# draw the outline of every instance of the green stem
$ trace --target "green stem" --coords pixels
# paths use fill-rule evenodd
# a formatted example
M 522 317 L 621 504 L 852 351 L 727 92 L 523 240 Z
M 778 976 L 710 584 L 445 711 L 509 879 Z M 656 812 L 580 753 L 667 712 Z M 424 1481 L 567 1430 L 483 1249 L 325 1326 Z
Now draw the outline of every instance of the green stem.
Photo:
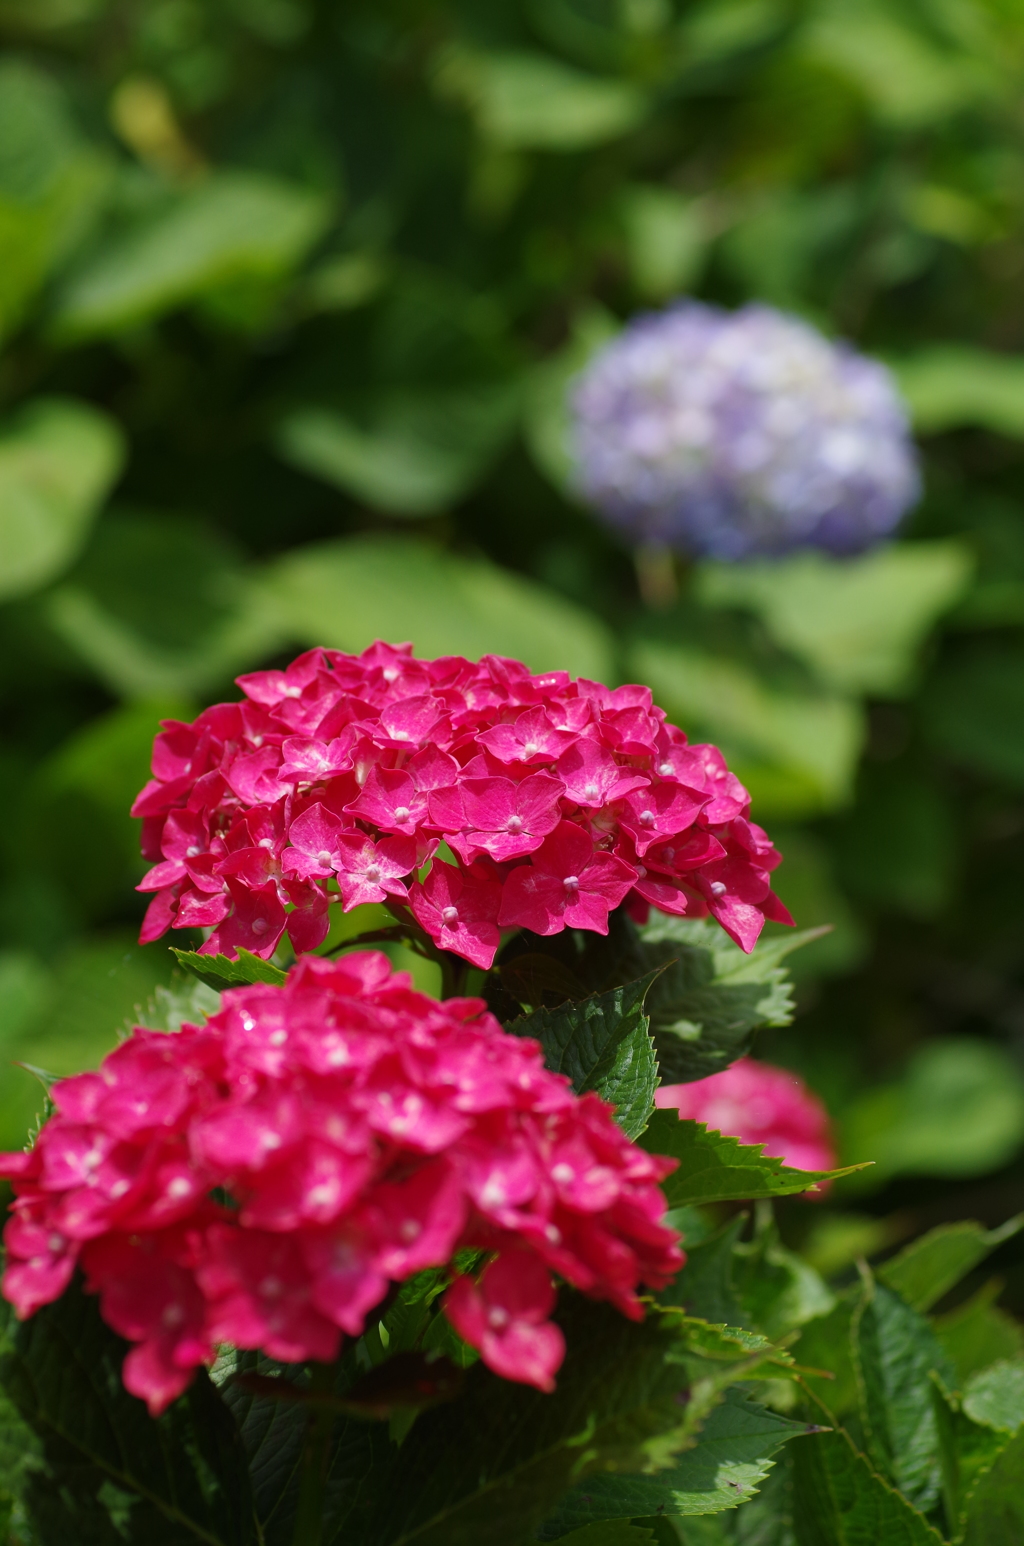
M 331 1436 L 336 1415 L 329 1406 L 313 1405 L 309 1412 L 302 1456 L 298 1502 L 292 1546 L 321 1546 L 323 1535 L 325 1491 L 329 1469 Z M 333 1391 L 336 1370 L 332 1365 L 313 1363 L 309 1391 L 326 1396 Z

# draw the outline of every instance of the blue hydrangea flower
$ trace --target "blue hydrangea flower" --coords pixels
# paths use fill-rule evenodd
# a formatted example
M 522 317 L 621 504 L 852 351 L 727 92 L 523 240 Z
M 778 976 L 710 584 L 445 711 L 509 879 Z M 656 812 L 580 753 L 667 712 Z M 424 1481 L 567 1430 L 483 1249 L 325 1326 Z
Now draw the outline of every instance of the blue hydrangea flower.
M 663 543 L 689 554 L 733 560 L 815 546 L 837 555 L 857 553 L 890 534 L 919 494 L 920 480 L 905 410 L 887 368 L 841 343 L 831 343 L 806 322 L 757 303 L 732 313 L 695 301 L 684 301 L 659 314 L 642 315 L 594 357 L 572 388 L 572 443 L 576 488 L 616 529 L 633 542 Z

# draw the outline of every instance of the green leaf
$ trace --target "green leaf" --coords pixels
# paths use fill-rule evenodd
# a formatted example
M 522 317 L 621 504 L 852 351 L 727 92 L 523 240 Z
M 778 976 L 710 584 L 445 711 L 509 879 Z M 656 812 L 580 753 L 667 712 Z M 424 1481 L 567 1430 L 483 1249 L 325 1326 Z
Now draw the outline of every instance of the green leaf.
M 644 641 L 635 644 L 630 655 L 630 670 L 652 687 L 656 701 L 694 737 L 706 735 L 720 745 L 762 812 L 783 815 L 805 815 L 840 806 L 848 800 L 863 738 L 863 721 L 859 706 L 842 696 L 777 688 L 737 661 L 673 645 Z
M 414 641 L 417 653 L 425 657 L 455 653 L 474 659 L 490 652 L 524 660 L 535 670 L 563 669 L 592 679 L 607 680 L 611 672 L 610 637 L 597 618 L 537 585 L 481 559 L 464 558 L 415 541 L 359 538 L 299 547 L 271 567 L 266 576 L 267 605 L 273 608 L 288 636 L 310 646 L 321 644 L 353 652 L 362 650 L 378 638 Z
M 830 1413 L 840 1419 L 856 1409 L 859 1397 L 851 1334 L 853 1319 L 859 1310 L 864 1290 L 860 1283 L 843 1292 L 832 1310 L 826 1315 L 811 1320 L 803 1327 L 799 1338 L 793 1347 L 794 1355 L 801 1368 L 820 1371 L 831 1378 L 823 1378 L 814 1374 L 805 1374 L 804 1378 L 811 1391 Z
M 0 434 L 0 599 L 7 599 L 40 588 L 61 573 L 78 554 L 92 522 L 119 475 L 124 459 L 124 439 L 115 421 L 98 410 L 68 398 L 36 398 L 5 423 Z
M 933 1039 L 913 1055 L 902 1081 L 873 1088 L 853 1103 L 841 1118 L 841 1155 L 849 1164 L 872 1158 L 877 1168 L 843 1184 L 848 1190 L 873 1188 L 892 1175 L 968 1176 L 982 1174 L 1009 1161 L 1024 1139 L 1024 1081 L 1011 1057 L 1000 1046 L 967 1037 Z
M 237 960 L 221 955 L 205 955 L 170 947 L 179 964 L 205 984 L 218 991 L 233 985 L 259 983 L 281 984 L 286 980 L 287 972 L 241 947 L 237 948 Z
M 545 1538 L 562 1538 L 560 1532 L 591 1521 L 656 1515 L 678 1516 L 710 1514 L 736 1508 L 755 1494 L 771 1469 L 771 1457 L 792 1437 L 818 1431 L 815 1427 L 780 1416 L 733 1387 L 706 1418 L 692 1446 L 679 1455 L 672 1465 L 651 1475 L 600 1475 L 591 1477 L 567 1495 L 543 1532 Z
M 1024 1358 L 1013 1361 L 998 1362 L 972 1376 L 965 1385 L 962 1398 L 963 1411 L 975 1423 L 997 1429 L 1014 1432 L 1024 1424 Z
M 109 181 L 108 159 L 83 140 L 72 121 L 65 96 L 53 77 L 21 60 L 8 58 L 0 68 L 0 336 L 8 336 L 20 322 L 44 284 L 89 234 Z
M 674 1448 L 686 1441 L 689 1412 L 705 1408 L 678 1403 L 679 1392 L 692 1381 L 688 1370 L 668 1357 L 687 1346 L 666 1317 L 650 1316 L 643 1324 L 632 1324 L 612 1309 L 564 1293 L 557 1315 L 570 1347 L 553 1395 L 543 1394 L 495 1377 L 479 1363 L 468 1371 L 464 1396 L 419 1418 L 403 1444 L 394 1474 L 379 1490 L 358 1542 L 363 1546 L 475 1546 L 485 1537 L 489 1546 L 522 1546 L 572 1484 L 607 1469 L 639 1470 L 654 1463 L 668 1464 Z M 743 1364 L 743 1349 L 735 1348 L 735 1363 L 722 1362 L 717 1376 L 726 1383 Z
M 994 1305 L 1004 1286 L 999 1279 L 993 1279 L 962 1305 L 942 1316 L 935 1318 L 932 1324 L 940 1344 L 956 1368 L 957 1380 L 960 1387 L 974 1373 L 1001 1359 L 1016 1359 L 1024 1357 L 1024 1330 L 1015 1319 Z
M 654 1546 L 654 1538 L 650 1530 L 642 1526 L 617 1520 L 613 1523 L 605 1522 L 584 1526 L 559 1539 L 563 1546 Z
M 988 1468 L 980 1472 L 972 1488 L 965 1497 L 962 1532 L 959 1539 L 963 1546 L 1018 1546 L 1024 1535 L 1024 1427 L 1002 1449 Z
M 690 287 L 701 275 L 709 245 L 709 218 L 701 202 L 662 185 L 636 183 L 623 188 L 621 208 L 626 240 L 627 259 L 634 286 L 644 298 L 663 301 Z
M 868 1449 L 879 1469 L 889 1475 L 909 1501 L 926 1513 L 935 1505 L 940 1489 L 939 1443 L 929 1381 L 935 1371 L 947 1386 L 952 1384 L 955 1374 L 926 1320 L 889 1288 L 871 1283 L 854 1318 L 853 1335 L 863 1420 L 868 1439 Z
M 922 433 L 935 433 L 967 425 L 975 425 L 1013 438 L 1024 438 L 1024 359 L 1014 355 L 1000 354 L 967 345 L 942 345 L 928 347 L 912 355 L 889 361 L 912 413 L 915 428 Z
M 803 661 L 825 685 L 843 692 L 902 697 L 912 684 L 920 646 L 936 621 L 965 591 L 973 566 L 972 554 L 962 543 L 949 541 L 892 544 L 857 558 L 839 560 L 808 551 L 774 563 L 704 564 L 698 575 L 698 594 L 705 605 L 747 607 L 760 617 L 777 643 Z
M 262 288 L 280 281 L 298 264 L 329 223 L 330 211 L 324 196 L 260 173 L 226 170 L 214 174 L 180 196 L 165 210 L 126 236 L 101 248 L 96 257 L 61 288 L 51 323 L 55 336 L 65 343 L 114 334 L 139 325 L 191 301 L 244 286 Z
M 650 111 L 647 97 L 634 85 L 620 80 L 585 74 L 549 56 L 525 51 L 479 52 L 453 47 L 441 59 L 434 78 L 438 93 L 469 108 L 481 136 L 496 145 L 509 149 L 537 149 L 566 152 L 585 149 L 620 137 L 637 127 Z
M 674 1110 L 657 1110 L 639 1142 L 651 1153 L 669 1155 L 679 1160 L 679 1167 L 661 1184 L 671 1208 L 719 1201 L 750 1200 L 801 1193 L 844 1172 L 804 1172 L 787 1167 L 781 1159 L 762 1155 L 762 1146 L 744 1146 L 738 1139 L 707 1130 L 706 1124 L 680 1119 Z
M 900 1493 L 875 1472 L 844 1431 L 821 1435 L 793 1449 L 794 1485 L 793 1520 L 797 1546 L 886 1546 L 941 1546 L 942 1538 Z
M 138 1013 L 139 1024 L 149 1029 L 176 1032 L 185 1024 L 201 1025 L 220 1008 L 220 993 L 190 974 L 185 976 L 175 971 L 169 984 L 158 984 L 148 1002 Z
M 1024 788 L 1024 651 L 1010 642 L 978 645 L 951 658 L 934 673 L 921 696 L 920 709 L 924 732 L 932 747 L 954 764 L 1019 789 Z
M 256 574 L 243 571 L 241 555 L 208 526 L 189 519 L 147 514 L 105 516 L 76 570 L 44 602 L 48 624 L 116 696 L 143 700 L 164 697 L 190 698 L 224 686 L 236 672 L 273 653 L 285 640 L 267 609 Z
M 279 451 L 288 461 L 375 508 L 393 514 L 413 517 L 433 514 L 464 498 L 481 479 L 514 432 L 518 406 L 516 383 L 483 383 L 471 388 L 392 393 L 370 401 L 364 410 L 368 423 L 331 408 L 311 405 L 295 409 L 282 420 L 276 436 Z
M 1019 1232 L 1024 1225 L 1024 1214 L 991 1231 L 971 1220 L 940 1226 L 923 1235 L 875 1270 L 876 1278 L 898 1293 L 905 1302 L 918 1311 L 927 1311 L 992 1251 Z
M 761 939 L 749 955 L 740 950 L 713 921 L 684 919 L 652 911 L 651 920 L 638 931 L 645 959 L 667 964 L 653 984 L 646 1001 L 663 1083 L 689 1082 L 720 1071 L 749 1050 L 754 1030 L 762 1026 L 783 1026 L 791 1022 L 793 1010 L 791 983 L 781 962 L 795 950 L 821 936 L 822 928 Z
M 235 1425 L 203 1370 L 184 1396 L 158 1420 L 149 1419 L 142 1403 L 126 1392 L 121 1381 L 121 1363 L 126 1347 L 100 1320 L 95 1300 L 73 1286 L 56 1302 L 14 1328 L 8 1318 L 0 1365 L 0 1381 L 6 1394 L 40 1439 L 47 1473 L 30 1472 L 26 1508 L 45 1540 L 131 1542 L 143 1546 L 183 1546 L 189 1541 L 214 1546 L 253 1546 L 257 1539 L 245 1460 Z
M 570 395 L 573 382 L 594 354 L 619 332 L 617 320 L 613 314 L 593 302 L 576 311 L 571 320 L 569 342 L 533 368 L 524 382 L 523 431 L 528 449 L 537 467 L 567 498 L 572 498 L 573 468 L 570 441 Z
M 1007 1435 L 975 1422 L 962 1410 L 958 1397 L 947 1392 L 938 1376 L 932 1378 L 932 1404 L 938 1436 L 943 1505 L 949 1537 L 958 1539 L 963 1523 L 964 1496 L 972 1490 L 980 1474 L 989 1468 L 1007 1442 Z
M 617 1121 L 632 1138 L 644 1130 L 651 1111 L 659 1077 L 643 1004 L 660 968 L 656 968 L 643 977 L 612 990 L 554 1010 L 540 1009 L 505 1026 L 508 1033 L 536 1038 L 543 1048 L 546 1067 L 568 1076 L 578 1094 L 592 1089 L 617 1107 Z

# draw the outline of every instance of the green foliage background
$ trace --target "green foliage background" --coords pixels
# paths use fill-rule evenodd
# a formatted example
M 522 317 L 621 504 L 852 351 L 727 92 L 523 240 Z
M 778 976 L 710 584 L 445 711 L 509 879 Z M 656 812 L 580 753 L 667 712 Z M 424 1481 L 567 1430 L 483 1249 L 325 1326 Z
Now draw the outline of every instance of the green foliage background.
M 793 958 L 801 1012 L 792 1028 L 761 1032 L 760 1053 L 802 1069 L 836 1114 L 844 1161 L 875 1160 L 814 1209 L 791 1203 L 782 1230 L 825 1270 L 964 1213 L 995 1225 L 1024 1204 L 1024 197 L 1024 15 L 1008 0 L 346 0 L 0 0 L 0 787 L 0 1142 L 20 1143 L 39 1090 L 15 1059 L 62 1073 L 93 1062 L 171 969 L 166 949 L 138 949 L 138 834 L 124 812 L 144 776 L 155 720 L 231 693 L 232 675 L 319 642 L 357 650 L 377 636 L 413 640 L 421 653 L 495 651 L 609 680 L 645 679 L 681 725 L 724 746 L 787 857 L 779 885 L 802 927 L 836 926 Z M 804 558 L 771 568 L 706 565 L 651 575 L 571 498 L 563 445 L 565 384 L 590 350 L 631 314 L 687 291 L 733 306 L 753 297 L 794 310 L 894 364 L 924 448 L 926 496 L 896 546 L 849 566 Z M 996 1251 L 1009 1306 L 1024 1309 L 1024 1253 L 1017 1237 Z

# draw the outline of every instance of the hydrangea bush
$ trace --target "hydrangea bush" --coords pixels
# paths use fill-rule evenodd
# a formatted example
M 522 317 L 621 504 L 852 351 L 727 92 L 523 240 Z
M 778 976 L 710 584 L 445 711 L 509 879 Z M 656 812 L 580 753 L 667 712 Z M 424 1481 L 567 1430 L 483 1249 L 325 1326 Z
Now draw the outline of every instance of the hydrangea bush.
M 0 1438 L 23 1459 L 12 1542 L 206 1542 L 208 1546 L 466 1546 L 546 1540 L 651 1542 L 649 1524 L 750 1506 L 777 1515 L 779 1495 L 795 1497 L 802 1541 L 841 1538 L 813 1533 L 835 1472 L 853 1466 L 854 1514 L 917 1546 L 931 1516 L 960 1517 L 940 1483 L 939 1424 L 889 1465 L 895 1487 L 884 1488 L 840 1427 L 849 1397 L 814 1385 L 850 1364 L 850 1337 L 869 1327 L 861 1360 L 884 1356 L 883 1313 L 919 1344 L 917 1405 L 933 1370 L 952 1392 L 951 1361 L 922 1315 L 922 1284 L 953 1281 L 998 1242 L 999 1234 L 942 1234 L 837 1295 L 780 1241 L 771 1199 L 819 1191 L 837 1177 L 824 1108 L 793 1076 L 742 1057 L 758 1024 L 784 1024 L 791 1006 L 780 958 L 801 937 L 757 942 L 765 918 L 790 922 L 769 887 L 777 852 L 749 818 L 747 795 L 713 746 L 691 746 L 638 686 L 612 689 L 496 659 L 430 661 L 379 643 L 359 657 L 315 650 L 286 669 L 241 678 L 246 699 L 161 728 L 139 810 L 151 869 L 144 939 L 174 927 L 205 930 L 178 959 L 192 974 L 92 1071 L 54 1082 L 35 1142 L 0 1161 L 14 1194 L 5 1231 L 4 1299 L 18 1317 L 0 1322 Z M 442 998 L 429 997 L 372 942 L 416 949 L 441 965 Z M 328 940 L 329 907 L 377 904 L 364 930 Z M 876 1369 L 864 1399 L 888 1401 L 889 1372 Z M 482 997 L 462 991 L 474 967 Z M 659 1058 L 675 1081 L 659 1092 Z
M 918 495 L 920 479 L 906 412 L 886 367 L 841 343 L 831 343 L 804 321 L 755 302 L 732 314 L 698 301 L 683 301 L 661 313 L 641 316 L 594 356 L 572 393 L 571 443 L 578 491 L 630 541 L 663 543 L 686 554 L 731 560 L 813 546 L 835 554 L 857 553 L 889 535 Z

